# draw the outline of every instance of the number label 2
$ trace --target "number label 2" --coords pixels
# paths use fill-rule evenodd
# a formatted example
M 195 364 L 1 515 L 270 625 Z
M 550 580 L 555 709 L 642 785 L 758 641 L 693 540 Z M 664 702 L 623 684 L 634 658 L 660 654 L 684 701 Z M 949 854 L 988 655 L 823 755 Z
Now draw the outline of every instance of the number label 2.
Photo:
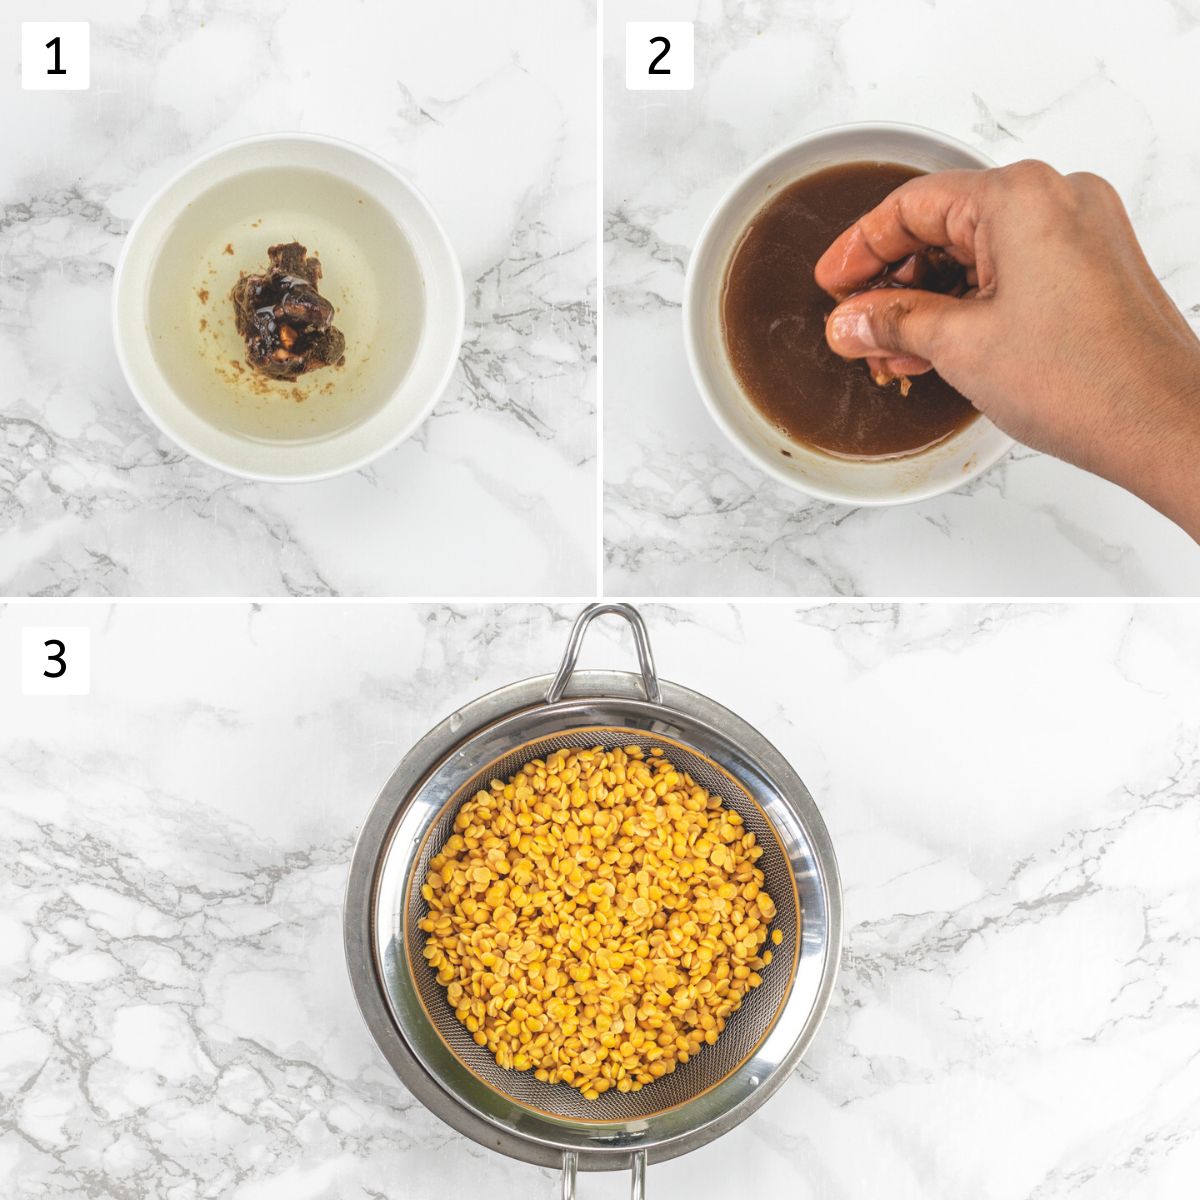
M 690 90 L 694 85 L 694 26 L 692 22 L 655 21 L 626 23 L 626 85 L 628 90 Z
M 664 68 L 659 66 L 670 50 L 670 40 L 664 36 L 657 36 L 650 39 L 650 45 L 661 44 L 663 48 L 659 54 L 651 60 L 648 73 L 652 75 L 667 75 L 671 73 L 669 68 Z

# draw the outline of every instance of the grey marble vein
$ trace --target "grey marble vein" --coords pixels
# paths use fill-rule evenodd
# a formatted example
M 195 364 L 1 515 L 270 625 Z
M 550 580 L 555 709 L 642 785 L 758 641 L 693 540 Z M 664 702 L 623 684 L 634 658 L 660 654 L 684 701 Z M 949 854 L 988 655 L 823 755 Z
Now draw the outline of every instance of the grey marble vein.
M 90 4 L 67 3 L 55 13 L 92 22 L 92 88 L 74 93 L 13 92 L 0 146 L 0 592 L 11 595 L 483 595 L 591 593 L 595 581 L 595 165 L 594 12 L 585 0 L 544 9 L 525 0 L 456 0 L 428 11 L 375 3 L 339 7 L 335 37 L 326 36 L 332 10 L 312 0 L 268 0 L 249 9 L 220 1 L 119 0 L 99 15 Z M 342 479 L 291 487 L 246 483 L 195 462 L 152 428 L 122 381 L 109 337 L 109 291 L 123 236 L 148 197 L 193 155 L 239 137 L 279 129 L 312 130 L 356 140 L 392 161 L 429 195 L 461 257 L 468 293 L 467 329 L 460 365 L 444 397 L 417 436 L 367 469 Z
M 1003 7 L 911 0 L 884 5 L 821 0 L 811 4 L 678 0 L 655 15 L 696 22 L 696 86 L 691 92 L 630 92 L 624 86 L 625 21 L 648 18 L 643 5 L 613 0 L 605 8 L 605 494 L 606 586 L 610 592 L 667 596 L 954 596 L 1195 595 L 1200 593 L 1200 553 L 1189 538 L 1127 493 L 1045 456 L 1020 450 L 978 482 L 944 498 L 883 512 L 824 505 L 765 478 L 727 441 L 704 411 L 684 358 L 679 309 L 687 260 L 706 217 L 736 176 L 757 158 L 808 130 L 852 120 L 904 121 L 933 127 L 973 144 L 1000 162 L 1041 156 L 1065 171 L 1092 169 L 1112 179 L 1128 205 L 1153 267 L 1194 325 L 1200 308 L 1200 263 L 1195 254 L 1197 151 L 1185 117 L 1192 70 L 1187 41 L 1196 19 L 1195 4 L 1150 0 L 1135 11 L 1115 0 L 1093 5 L 1085 22 L 1072 9 L 1021 0 Z
M 1114 1195 L 1173 1199 L 1191 1194 L 1200 1110 L 1200 739 L 1200 605 L 910 605 L 832 603 L 644 606 L 661 675 L 707 693 L 761 729 L 804 777 L 828 821 L 844 880 L 846 927 L 844 967 L 826 1020 L 796 1073 L 760 1112 L 716 1144 L 650 1171 L 654 1196 L 723 1197 L 751 1170 L 756 1191 L 824 1200 L 972 1195 L 980 1200 L 1106 1200 Z M 561 606 L 267 605 L 71 607 L 71 622 L 92 628 L 93 692 L 89 699 L 0 699 L 0 1192 L 17 1200 L 307 1200 L 493 1195 L 499 1199 L 556 1195 L 556 1180 L 458 1137 L 414 1100 L 386 1067 L 359 1019 L 343 969 L 339 907 L 357 825 L 399 758 L 434 722 L 485 690 L 556 667 L 574 611 Z M 597 623 L 584 645 L 584 666 L 632 667 L 631 639 L 617 621 Z M 21 626 L 62 622 L 63 608 L 38 604 L 0 608 L 0 646 L 16 646 Z M 626 1179 L 584 1177 L 580 1195 L 624 1196 Z

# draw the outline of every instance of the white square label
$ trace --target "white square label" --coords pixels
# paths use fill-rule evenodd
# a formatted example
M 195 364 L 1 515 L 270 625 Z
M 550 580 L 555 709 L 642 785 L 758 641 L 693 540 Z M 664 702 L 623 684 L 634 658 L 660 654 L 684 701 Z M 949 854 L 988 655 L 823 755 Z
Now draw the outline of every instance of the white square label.
M 84 90 L 90 87 L 90 23 L 86 21 L 49 20 L 23 22 L 21 47 L 22 87 L 26 90 Z
M 85 627 L 48 626 L 44 627 L 27 627 L 21 630 L 22 647 L 21 664 L 22 691 L 23 695 L 86 695 L 90 693 L 90 629 Z
M 694 85 L 694 28 L 692 22 L 627 22 L 626 29 L 626 85 L 628 90 L 691 90 Z

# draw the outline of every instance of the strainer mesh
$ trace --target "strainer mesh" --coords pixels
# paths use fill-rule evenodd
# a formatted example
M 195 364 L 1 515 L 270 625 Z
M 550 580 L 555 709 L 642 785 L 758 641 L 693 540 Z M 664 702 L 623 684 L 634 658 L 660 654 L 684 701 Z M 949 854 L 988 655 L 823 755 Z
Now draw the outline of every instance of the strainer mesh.
M 708 759 L 682 745 L 631 729 L 591 728 L 554 734 L 523 746 L 488 765 L 459 788 L 429 832 L 411 874 L 405 914 L 395 914 L 397 924 L 403 921 L 406 955 L 416 988 L 437 1032 L 458 1060 L 480 1080 L 518 1105 L 562 1118 L 594 1123 L 635 1121 L 678 1107 L 713 1087 L 747 1061 L 770 1029 L 788 995 L 794 973 L 801 918 L 791 866 L 767 817 L 744 789 Z M 429 912 L 421 893 L 430 860 L 451 836 L 455 814 L 464 801 L 496 779 L 507 780 L 531 760 L 544 759 L 558 750 L 623 747 L 637 745 L 647 752 L 658 746 L 673 765 L 739 813 L 763 850 L 758 866 L 764 871 L 766 889 L 778 908 L 771 928 L 781 930 L 784 940 L 762 975 L 763 983 L 748 994 L 739 1010 L 731 1016 L 715 1045 L 705 1047 L 685 1064 L 634 1094 L 611 1090 L 592 1102 L 568 1085 L 541 1083 L 532 1073 L 501 1069 L 486 1048 L 479 1047 L 456 1017 L 443 989 L 421 953 L 426 937 L 417 925 Z

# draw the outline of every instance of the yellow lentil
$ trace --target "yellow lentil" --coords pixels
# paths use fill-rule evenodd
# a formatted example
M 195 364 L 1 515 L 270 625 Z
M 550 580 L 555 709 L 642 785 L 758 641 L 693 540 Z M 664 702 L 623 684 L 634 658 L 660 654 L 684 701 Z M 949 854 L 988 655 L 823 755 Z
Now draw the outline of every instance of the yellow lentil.
M 427 936 L 423 954 L 467 1031 L 506 1069 L 531 1070 L 542 1082 L 570 1084 L 592 1100 L 611 1088 L 631 1093 L 669 1073 L 716 1039 L 771 960 L 762 951 L 775 910 L 757 863 L 762 851 L 737 814 L 669 762 L 662 750 L 596 748 L 536 760 L 467 801 L 455 817 L 453 835 L 432 859 L 422 893 L 430 909 L 419 925 Z

